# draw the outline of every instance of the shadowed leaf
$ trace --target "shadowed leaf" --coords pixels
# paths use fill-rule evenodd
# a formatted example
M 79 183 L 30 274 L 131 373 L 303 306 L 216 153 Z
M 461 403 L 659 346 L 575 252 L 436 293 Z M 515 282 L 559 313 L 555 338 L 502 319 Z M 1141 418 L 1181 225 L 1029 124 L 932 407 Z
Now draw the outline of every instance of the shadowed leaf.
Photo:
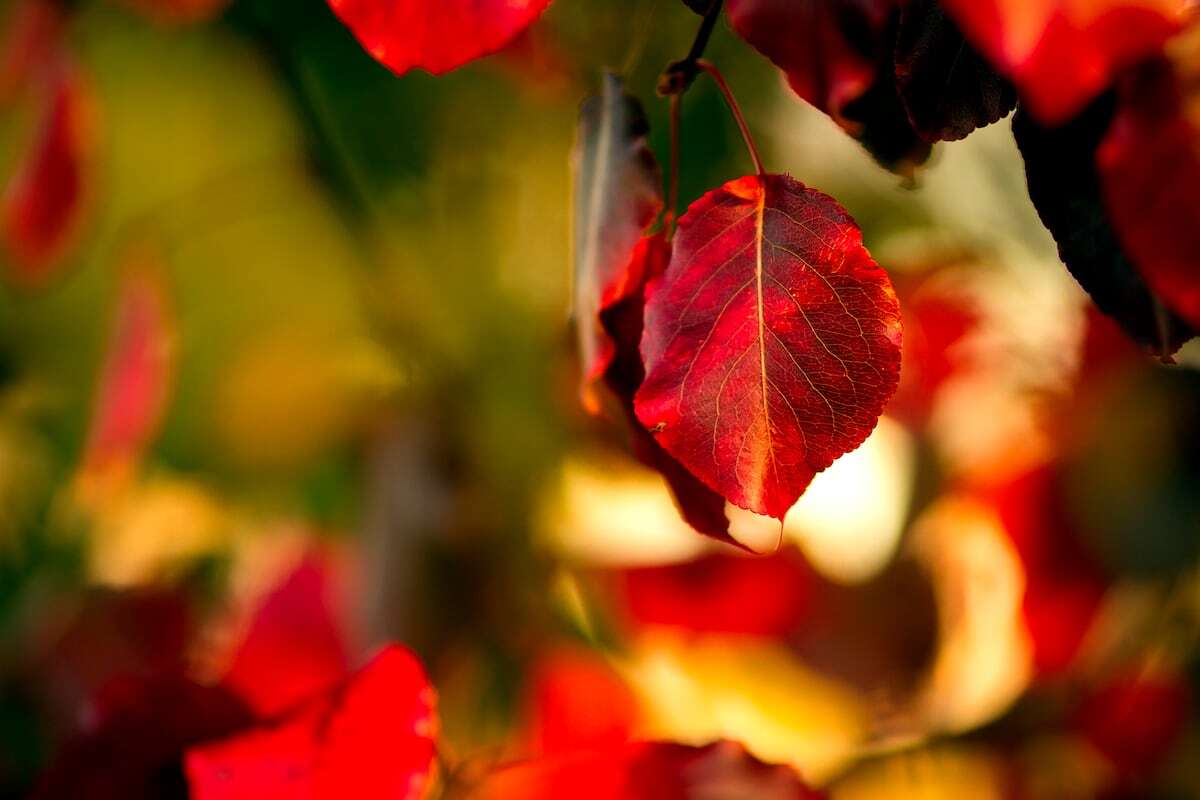
M 605 74 L 601 95 L 586 100 L 582 107 L 574 155 L 574 312 L 582 371 L 581 396 L 586 407 L 594 413 L 600 409 L 594 384 L 603 377 L 615 354 L 615 344 L 601 324 L 600 314 L 641 289 L 644 282 L 645 253 L 635 257 L 635 250 L 645 229 L 653 222 L 663 207 L 660 169 L 646 145 L 647 122 L 639 101 L 624 92 L 622 81 L 614 75 Z
M 1100 310 L 1115 319 L 1133 340 L 1149 351 L 1164 357 L 1173 353 L 1195 333 L 1179 318 L 1163 310 L 1123 251 L 1105 215 L 1094 158 L 1095 150 L 1113 114 L 1113 97 L 1107 94 L 1068 124 L 1054 129 L 1040 126 L 1021 108 L 1014 118 L 1013 132 L 1023 157 L 1030 197 L 1041 219 L 1057 241 L 1060 258 Z
M 1127 78 L 1119 87 L 1117 109 L 1108 132 L 1096 153 L 1103 194 L 1114 230 L 1140 275 L 1168 306 L 1195 328 L 1200 328 L 1200 205 L 1195 194 L 1200 182 L 1200 117 L 1194 109 L 1200 95 L 1193 78 L 1179 72 L 1173 64 L 1165 61 L 1152 63 Z M 1191 36 L 1192 46 L 1200 45 L 1200 35 Z M 1196 58 L 1195 73 L 1200 75 L 1200 58 Z
M 913 125 L 923 139 L 929 142 L 962 139 L 975 129 L 997 121 L 1012 111 L 1016 103 L 1016 91 L 967 43 L 958 27 L 946 14 L 936 0 L 913 0 L 902 10 L 896 48 L 896 76 L 898 89 Z

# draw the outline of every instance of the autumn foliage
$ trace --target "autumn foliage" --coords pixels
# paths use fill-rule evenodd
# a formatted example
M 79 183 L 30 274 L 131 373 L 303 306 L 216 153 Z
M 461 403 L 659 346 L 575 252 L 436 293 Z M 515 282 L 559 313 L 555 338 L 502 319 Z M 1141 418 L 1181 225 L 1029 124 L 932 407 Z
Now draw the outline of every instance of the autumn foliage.
M 633 0 L 615 12 L 568 0 L 277 0 L 15 0 L 5 12 L 0 58 L 0 318 L 0 633 L 0 798 L 508 798 L 802 800 L 921 796 L 1013 799 L 1171 797 L 1197 794 L 1200 387 L 1194 338 L 1200 330 L 1200 13 L 1190 0 Z

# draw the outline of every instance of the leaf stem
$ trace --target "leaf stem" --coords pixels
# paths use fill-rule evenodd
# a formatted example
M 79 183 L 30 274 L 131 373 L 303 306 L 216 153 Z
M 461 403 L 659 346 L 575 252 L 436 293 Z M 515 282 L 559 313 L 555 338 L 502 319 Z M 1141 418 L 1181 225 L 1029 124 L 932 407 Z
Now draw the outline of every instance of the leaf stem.
M 766 173 L 756 146 L 740 108 L 731 90 L 720 71 L 711 63 L 703 59 L 699 59 L 695 62 L 697 67 L 711 76 L 721 92 L 738 126 L 752 161 L 757 174 L 761 176 Z
M 668 242 L 673 238 L 678 202 L 680 164 L 680 139 L 682 94 L 673 94 L 670 100 L 670 155 L 667 204 L 664 225 L 666 229 L 666 238 Z

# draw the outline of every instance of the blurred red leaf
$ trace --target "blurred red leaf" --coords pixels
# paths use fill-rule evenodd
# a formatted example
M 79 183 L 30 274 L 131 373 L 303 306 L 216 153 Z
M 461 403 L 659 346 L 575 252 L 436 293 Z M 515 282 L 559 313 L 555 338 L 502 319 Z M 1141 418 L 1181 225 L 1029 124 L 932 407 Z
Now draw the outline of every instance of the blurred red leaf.
M 8 103 L 22 90 L 36 83 L 35 78 L 42 69 L 52 63 L 61 47 L 64 23 L 62 11 L 57 3 L 46 0 L 21 0 L 12 4 L 4 20 L 4 31 L 0 39 L 0 103 Z
M 700 480 L 738 506 L 781 519 L 817 473 L 866 438 L 898 382 L 901 329 L 898 303 L 886 274 L 870 259 L 854 221 L 832 199 L 780 174 L 739 178 L 702 197 L 681 218 L 668 271 L 649 286 L 642 350 L 648 376 L 635 397 L 637 416 L 665 449 Z
M 187 746 L 227 735 L 252 723 L 252 716 L 233 695 L 219 688 L 200 685 L 180 676 L 122 677 L 109 682 L 94 698 L 86 716 L 85 728 L 65 743 L 39 781 L 32 795 L 36 800 L 73 800 L 84 797 L 100 800 L 183 800 L 187 796 L 182 767 L 183 752 Z
M 1121 674 L 1090 692 L 1082 701 L 1075 714 L 1075 728 L 1115 767 L 1120 778 L 1140 776 L 1154 771 L 1166 758 L 1186 727 L 1191 701 L 1191 693 L 1184 679 L 1169 673 L 1149 673 L 1145 674 Z
M 616 345 L 602 325 L 600 315 L 641 289 L 654 240 L 641 238 L 644 231 L 655 220 L 663 206 L 660 170 L 646 144 L 648 125 L 640 103 L 624 91 L 622 80 L 613 74 L 604 75 L 602 93 L 583 102 L 573 158 L 574 184 L 574 313 L 582 371 L 581 396 L 586 407 L 595 414 L 601 408 L 594 384 L 604 376 L 616 353 Z
M 328 564 L 316 553 L 309 555 L 276 587 L 263 598 L 223 680 L 261 716 L 273 716 L 286 710 L 343 680 L 350 670 L 347 644 L 331 603 Z
M 898 389 L 887 409 L 888 414 L 914 426 L 924 425 L 932 409 L 933 402 L 944 383 L 964 366 L 958 346 L 978 327 L 980 314 L 964 291 L 954 291 L 938 282 L 935 275 L 923 280 L 897 280 L 896 288 L 900 298 L 904 324 L 902 364 Z
M 1063 504 L 1056 465 L 1050 464 L 1028 470 L 984 490 L 984 494 L 992 503 L 1025 568 L 1026 582 L 1022 611 L 1032 641 L 1034 665 L 1040 675 L 1049 677 L 1060 674 L 1072 665 L 1100 607 L 1108 582 L 1084 548 L 1075 525 Z
M 616 671 L 598 654 L 579 648 L 560 647 L 539 658 L 532 671 L 529 692 L 530 735 L 534 752 L 545 755 L 616 746 L 630 739 L 638 718 L 637 701 L 632 691 Z
M 969 40 L 1016 84 L 1025 106 L 1042 123 L 1051 125 L 1066 122 L 1110 85 L 1118 71 L 1158 52 L 1165 41 L 1185 23 L 1189 0 L 962 0 L 942 0 L 947 12 L 954 16 Z
M 636 743 L 608 749 L 588 751 L 556 758 L 521 763 L 497 770 L 470 796 L 482 800 L 495 800 L 517 798 L 524 800 L 558 800 L 563 797 L 578 800 L 699 800 L 718 797 L 733 800 L 817 800 L 823 796 L 805 786 L 789 767 L 765 764 L 750 756 L 738 743 L 723 741 L 702 747 L 668 743 Z
M 84 469 L 102 469 L 111 465 L 132 463 L 138 459 L 156 431 L 165 412 L 174 368 L 174 321 L 156 252 L 139 247 L 124 260 L 125 276 L 119 288 L 114 321 L 105 362 L 100 378 L 84 458 Z
M 808 609 L 814 576 L 799 553 L 789 548 L 770 556 L 751 558 L 729 554 L 710 554 L 686 563 L 629 569 L 615 575 L 624 611 L 638 624 L 670 626 L 696 632 L 749 634 L 763 636 L 784 636 L 796 629 L 803 620 Z
M 903 9 L 897 37 L 896 66 L 897 86 L 913 126 L 925 141 L 957 140 L 965 137 L 975 129 L 995 122 L 1013 110 L 1016 104 L 1016 90 L 966 43 L 960 30 L 935 0 L 911 0 Z
M 34 138 L 19 160 L 0 201 L 0 239 L 11 261 L 12 277 L 20 283 L 35 285 L 44 282 L 72 244 L 83 218 L 91 139 L 89 102 L 81 78 L 75 69 L 64 61 L 50 70 L 49 87 L 44 96 L 45 107 Z
M 217 742 L 188 750 L 184 763 L 193 800 L 263 800 L 305 797 L 317 799 L 350 797 L 422 798 L 435 768 L 436 711 L 434 693 L 419 662 L 408 650 L 390 645 L 351 678 L 331 692 L 310 701 L 278 721 Z
M 48 625 L 48 641 L 40 649 L 37 665 L 44 688 L 51 695 L 49 703 L 65 717 L 71 716 L 106 683 L 119 675 L 160 676 L 182 675 L 186 667 L 186 651 L 194 632 L 194 619 L 187 599 L 181 592 L 152 588 L 124 590 L 94 590 L 83 595 L 78 608 L 73 609 L 60 628 Z
M 329 0 L 329 4 L 337 16 L 347 25 L 365 49 L 377 60 L 399 75 L 413 68 L 420 68 L 434 74 L 442 74 L 500 49 L 536 20 L 550 4 L 551 0 L 441 0 L 435 3 L 424 0 Z
M 728 0 L 726 7 L 730 23 L 737 33 L 784 72 L 792 89 L 802 98 L 828 114 L 845 127 L 855 127 L 843 115 L 844 106 L 863 95 L 875 81 L 881 57 L 888 47 L 885 34 L 890 16 L 897 5 L 894 0 Z
M 1117 108 L 1108 132 L 1095 153 L 1107 208 L 1117 235 L 1138 271 L 1163 302 L 1195 328 L 1200 328 L 1200 204 L 1195 193 L 1200 181 L 1200 118 L 1194 107 L 1200 100 L 1200 92 L 1189 96 L 1186 80 L 1169 61 L 1163 60 L 1148 64 L 1120 83 Z M 1200 76 L 1200 58 L 1195 57 L 1194 72 Z M 1191 38 L 1193 45 L 1200 44 L 1200 33 Z

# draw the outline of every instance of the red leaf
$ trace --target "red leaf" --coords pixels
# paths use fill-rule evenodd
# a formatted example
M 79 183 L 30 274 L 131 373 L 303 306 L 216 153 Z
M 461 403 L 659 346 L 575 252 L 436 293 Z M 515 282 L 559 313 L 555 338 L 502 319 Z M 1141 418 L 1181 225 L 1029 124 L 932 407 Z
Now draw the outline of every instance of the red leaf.
M 642 350 L 648 376 L 634 398 L 638 418 L 666 450 L 700 480 L 738 506 L 781 519 L 816 474 L 866 438 L 898 383 L 901 331 L 899 307 L 888 278 L 862 246 L 860 229 L 834 200 L 781 174 L 737 178 L 698 200 L 681 219 L 668 271 L 649 287 Z
M 1118 237 L 1137 270 L 1163 302 L 1195 328 L 1200 329 L 1200 201 L 1196 194 L 1200 181 L 1200 119 L 1194 109 L 1200 92 L 1187 97 L 1186 78 L 1166 61 L 1150 64 L 1120 84 L 1117 111 L 1096 155 L 1106 206 Z M 1200 31 L 1192 38 L 1193 44 L 1200 44 Z M 1200 59 L 1192 70 L 1200 74 Z
M 1041 123 L 1053 125 L 1067 121 L 1111 84 L 1113 77 L 1123 68 L 1158 52 L 1165 41 L 1185 24 L 1189 0 L 957 0 L 942 0 L 947 11 L 956 18 L 967 38 L 1016 84 L 1025 106 Z
M 65 253 L 75 236 L 83 217 L 86 163 L 89 152 L 90 138 L 87 101 L 79 76 L 67 65 L 59 65 L 53 70 L 44 113 L 33 143 L 21 158 L 5 190 L 0 211 L 0 236 L 11 260 L 15 278 L 26 284 L 42 283 Z
M 316 553 L 306 557 L 286 579 L 262 600 L 224 678 L 224 683 L 234 690 L 260 714 L 266 716 L 280 713 L 326 689 L 343 679 L 349 671 L 347 646 L 330 603 L 330 576 L 325 562 Z
M 751 756 L 738 743 L 724 741 L 701 747 L 656 742 L 628 744 L 622 747 L 582 752 L 563 757 L 522 763 L 500 769 L 487 779 L 471 796 L 480 800 L 562 800 L 700 800 L 707 797 L 750 798 L 757 800 L 818 800 L 823 796 L 806 787 L 791 769 L 785 766 L 764 764 Z
M 84 460 L 85 468 L 93 470 L 136 461 L 155 433 L 166 407 L 174 365 L 174 323 L 155 252 L 140 248 L 129 255 L 125 263 L 127 272 L 119 291 L 115 319 L 105 364 L 100 378 Z
M 578 648 L 563 647 L 540 658 L 533 672 L 529 696 L 530 730 L 534 751 L 539 754 L 563 754 L 576 750 L 612 747 L 628 741 L 638 719 L 637 701 L 632 691 L 612 666 L 596 653 Z
M 1011 112 L 1016 104 L 1016 92 L 985 60 L 966 43 L 961 32 L 936 0 L 911 0 L 902 11 L 896 46 L 896 75 L 898 89 L 914 127 L 927 142 L 962 139 L 975 129 L 995 122 Z
M 738 34 L 784 72 L 792 89 L 801 97 L 828 114 L 845 127 L 856 127 L 842 116 L 845 106 L 863 95 L 875 80 L 881 56 L 887 49 L 885 33 L 891 13 L 896 6 L 895 0 L 729 0 L 726 6 L 730 23 Z
M 435 766 L 435 696 L 419 662 L 411 653 L 397 646 L 389 646 L 337 690 L 311 701 L 278 722 L 221 741 L 189 750 L 184 761 L 193 800 L 280 800 L 302 797 L 318 800 L 348 797 L 422 798 Z
M 594 384 L 603 377 L 615 355 L 616 345 L 601 324 L 599 315 L 642 289 L 651 240 L 641 240 L 642 234 L 658 215 L 663 205 L 659 167 L 645 144 L 648 125 L 639 101 L 624 92 L 622 81 L 613 74 L 605 74 L 601 95 L 587 99 L 582 107 L 574 155 L 574 219 L 573 240 L 575 265 L 574 310 L 583 375 L 581 393 L 584 405 L 595 414 L 600 408 Z
M 329 4 L 337 16 L 347 25 L 368 53 L 397 74 L 403 74 L 414 67 L 435 74 L 442 74 L 502 48 L 538 18 L 550 4 L 551 0 L 372 0 L 329 0 Z

